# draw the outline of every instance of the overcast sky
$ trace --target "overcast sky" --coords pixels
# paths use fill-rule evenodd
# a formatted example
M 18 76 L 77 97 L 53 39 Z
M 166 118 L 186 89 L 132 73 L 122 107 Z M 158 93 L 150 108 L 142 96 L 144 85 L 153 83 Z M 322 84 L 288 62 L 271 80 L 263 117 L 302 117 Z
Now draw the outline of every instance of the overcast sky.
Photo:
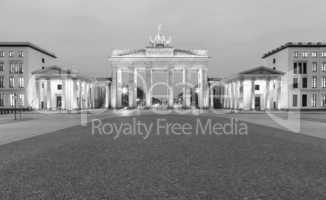
M 86 0 L 0 0 L 0 41 L 29 41 L 41 47 L 54 52 L 59 58 L 61 63 L 92 76 L 110 76 L 108 57 L 113 49 L 129 49 L 142 48 L 147 45 L 149 36 L 156 33 L 158 24 L 162 24 L 164 33 L 173 37 L 172 45 L 177 48 L 202 49 L 207 49 L 212 58 L 209 67 L 209 75 L 221 77 L 246 69 L 260 65 L 262 54 L 269 50 L 289 41 L 326 41 L 326 0 L 320 0 L 205 0 Z

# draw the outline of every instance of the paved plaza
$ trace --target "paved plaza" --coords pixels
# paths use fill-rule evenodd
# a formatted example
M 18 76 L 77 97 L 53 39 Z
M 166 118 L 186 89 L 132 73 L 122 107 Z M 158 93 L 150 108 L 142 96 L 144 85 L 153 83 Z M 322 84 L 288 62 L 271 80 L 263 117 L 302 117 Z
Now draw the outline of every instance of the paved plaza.
M 75 126 L 81 125 L 82 118 L 80 113 L 73 113 L 69 114 L 65 113 L 47 112 L 45 113 L 34 112 L 30 113 L 22 113 L 22 120 L 14 120 L 14 114 L 0 116 L 0 145 L 55 131 Z M 326 134 L 324 130 L 326 130 L 326 113 L 322 112 L 312 112 L 296 113 L 294 117 L 286 112 L 275 112 L 270 114 L 279 119 L 295 123 L 300 125 L 300 129 L 298 133 L 307 135 L 326 139 Z M 196 110 L 192 111 L 188 110 L 189 111 L 182 111 L 178 112 L 170 111 L 167 113 L 173 113 L 181 116 L 180 117 L 192 115 L 208 116 L 212 118 L 218 117 L 227 118 L 236 118 L 240 120 L 260 125 L 281 129 L 286 131 L 290 130 L 288 128 L 283 126 L 276 121 L 272 120 L 268 114 L 261 112 L 253 112 L 235 113 L 225 110 L 212 111 L 208 110 L 202 111 Z M 145 111 L 129 110 L 120 110 L 116 111 L 108 110 L 90 110 L 87 116 L 87 121 L 89 122 L 93 119 L 98 119 L 112 118 L 124 116 L 136 116 L 156 113 L 159 115 L 165 116 L 166 112 L 162 114 L 158 111 L 153 112 L 149 110 Z
M 245 123 L 248 127 L 248 134 L 242 135 L 195 134 L 194 129 L 188 135 L 169 134 L 157 131 L 158 126 L 155 122 L 147 139 L 142 135 L 130 135 L 123 133 L 115 139 L 114 134 L 93 133 L 91 123 L 86 126 L 80 126 L 80 114 L 25 114 L 29 121 L 4 123 L 0 125 L 1 134 L 6 142 L 15 141 L 0 146 L 0 199 L 164 199 L 293 199 L 297 200 L 316 199 L 325 199 L 326 182 L 325 178 L 326 161 L 325 157 L 326 143 L 324 139 L 293 133 L 277 127 L 260 125 L 269 122 L 263 113 L 245 114 L 214 114 L 208 111 L 199 115 L 170 113 L 166 115 L 155 114 L 150 111 L 139 112 L 127 110 L 116 113 L 109 111 L 89 115 L 88 122 L 96 118 L 101 119 L 102 124 L 120 124 L 132 123 L 137 120 L 148 125 L 160 119 L 169 124 L 178 123 L 183 124 L 188 123 L 194 127 L 198 120 L 203 123 L 212 120 L 212 124 L 229 124 L 232 117 L 255 121 L 255 123 Z M 324 114 L 312 113 L 301 116 L 305 122 L 314 117 L 323 119 Z M 239 128 L 243 122 L 237 122 Z M 10 133 L 15 133 L 13 137 L 9 137 Z M 281 118 L 285 114 L 278 113 Z

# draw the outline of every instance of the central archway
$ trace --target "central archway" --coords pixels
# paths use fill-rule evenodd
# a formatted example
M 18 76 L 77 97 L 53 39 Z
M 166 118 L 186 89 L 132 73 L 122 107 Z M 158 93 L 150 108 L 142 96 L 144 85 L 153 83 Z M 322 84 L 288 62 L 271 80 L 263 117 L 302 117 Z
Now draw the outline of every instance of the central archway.
M 172 91 L 172 90 L 166 82 L 157 82 L 152 85 L 149 91 L 151 95 L 151 106 L 154 107 L 161 107 L 168 108 L 169 106 L 168 102 L 169 100 L 169 96 Z

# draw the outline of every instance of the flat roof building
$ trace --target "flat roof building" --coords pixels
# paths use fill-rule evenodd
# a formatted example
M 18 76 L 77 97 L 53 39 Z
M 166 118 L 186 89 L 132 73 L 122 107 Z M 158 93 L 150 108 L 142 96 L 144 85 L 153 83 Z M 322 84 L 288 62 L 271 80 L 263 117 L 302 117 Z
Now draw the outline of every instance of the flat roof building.
M 294 43 L 290 42 L 266 53 L 262 57 L 267 67 L 274 68 L 285 72 L 285 74 L 282 78 L 282 101 L 280 107 L 283 109 L 319 109 L 326 108 L 326 43 L 320 43 L 322 42 L 314 43 L 310 42 L 306 43 Z
M 16 106 L 25 108 L 30 107 L 33 98 L 30 91 L 33 87 L 30 83 L 32 73 L 31 72 L 42 67 L 49 65 L 54 64 L 57 57 L 54 53 L 39 47 L 31 43 L 27 42 L 0 42 L 0 108 L 12 108 Z

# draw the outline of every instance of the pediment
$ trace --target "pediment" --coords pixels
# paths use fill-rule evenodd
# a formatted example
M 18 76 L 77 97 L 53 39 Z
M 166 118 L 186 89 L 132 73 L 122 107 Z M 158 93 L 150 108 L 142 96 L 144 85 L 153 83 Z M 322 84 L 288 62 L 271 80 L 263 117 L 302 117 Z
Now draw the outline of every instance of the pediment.
M 284 73 L 275 69 L 268 68 L 268 67 L 261 66 L 253 69 L 252 69 L 241 72 L 240 73 L 240 74 L 245 75 L 252 75 L 256 74 L 269 75 L 280 75 L 284 74 Z
M 123 56 L 130 57 L 145 56 L 145 49 L 138 49 L 134 50 L 115 50 L 112 52 L 112 56 Z
M 64 74 L 71 74 L 71 71 L 70 70 L 66 70 L 61 68 L 57 66 L 50 66 L 52 67 L 48 67 L 42 68 L 38 70 L 33 71 L 32 74 L 47 75 Z

